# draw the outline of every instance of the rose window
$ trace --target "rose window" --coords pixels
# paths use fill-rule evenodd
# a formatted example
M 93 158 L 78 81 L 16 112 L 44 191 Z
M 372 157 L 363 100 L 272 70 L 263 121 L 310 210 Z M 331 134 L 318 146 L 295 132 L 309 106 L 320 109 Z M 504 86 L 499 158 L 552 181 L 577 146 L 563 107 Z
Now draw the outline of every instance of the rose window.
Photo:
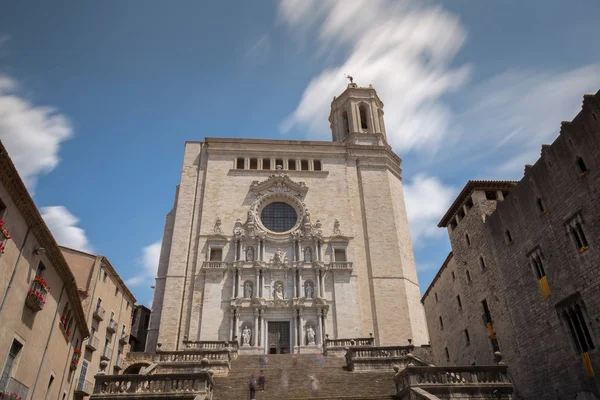
M 271 231 L 280 233 L 289 231 L 296 225 L 298 218 L 296 210 L 289 204 L 281 202 L 275 202 L 267 205 L 261 212 L 261 221 L 264 226 Z

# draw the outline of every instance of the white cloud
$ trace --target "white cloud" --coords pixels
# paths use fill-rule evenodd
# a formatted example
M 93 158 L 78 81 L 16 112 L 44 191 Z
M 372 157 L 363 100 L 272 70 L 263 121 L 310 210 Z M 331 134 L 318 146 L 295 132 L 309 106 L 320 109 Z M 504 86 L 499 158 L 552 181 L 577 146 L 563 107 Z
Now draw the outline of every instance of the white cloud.
M 416 175 L 409 183 L 404 186 L 404 193 L 411 234 L 415 247 L 422 247 L 424 238 L 444 236 L 445 230 L 437 228 L 437 223 L 447 210 L 454 198 L 455 191 L 452 187 L 444 185 L 438 178 L 426 175 L 421 173 Z
M 44 220 L 48 226 L 57 242 L 61 245 L 89 252 L 93 252 L 91 247 L 85 232 L 82 228 L 78 227 L 79 219 L 72 214 L 63 206 L 52 206 L 41 208 L 41 213 Z
M 279 18 L 293 30 L 307 33 L 315 28 L 318 33 L 318 43 L 322 49 L 349 48 L 349 54 L 341 64 L 324 70 L 309 83 L 295 111 L 282 122 L 280 128 L 284 133 L 295 127 L 307 128 L 313 136 L 329 137 L 329 129 L 327 120 L 331 99 L 344 89 L 344 73 L 352 74 L 360 86 L 374 85 L 385 104 L 388 141 L 399 152 L 415 149 L 435 152 L 442 139 L 451 118 L 451 112 L 440 100 L 441 96 L 460 87 L 466 80 L 469 74 L 469 67 L 450 68 L 450 64 L 466 37 L 466 31 L 455 16 L 438 7 L 427 7 L 416 1 L 366 0 L 337 1 L 333 0 L 315 1 L 282 0 L 279 7 Z
M 598 90 L 600 71 L 600 65 L 590 65 L 565 71 L 552 71 L 531 69 L 518 71 L 514 70 L 496 76 L 482 83 L 468 93 L 470 107 L 456 119 L 462 126 L 460 134 L 463 140 L 457 140 L 458 146 L 451 152 L 455 158 L 461 158 L 463 153 L 479 154 L 494 161 L 484 170 L 489 175 L 504 179 L 518 179 L 522 176 L 524 164 L 532 164 L 540 157 L 541 144 L 553 142 L 559 133 L 561 120 L 572 120 L 580 110 L 584 93 L 594 93 Z
M 18 93 L 18 83 L 6 75 L 0 75 L 0 138 L 6 147 L 28 189 L 33 193 L 38 177 L 53 170 L 59 163 L 58 151 L 61 143 L 71 137 L 73 133 L 68 119 L 51 107 L 34 105 Z
M 125 280 L 126 285 L 130 287 L 136 287 L 144 284 L 153 282 L 153 281 L 157 274 L 162 242 L 161 241 L 157 241 L 143 248 L 142 253 L 138 261 L 142 265 L 142 270 L 136 275 Z

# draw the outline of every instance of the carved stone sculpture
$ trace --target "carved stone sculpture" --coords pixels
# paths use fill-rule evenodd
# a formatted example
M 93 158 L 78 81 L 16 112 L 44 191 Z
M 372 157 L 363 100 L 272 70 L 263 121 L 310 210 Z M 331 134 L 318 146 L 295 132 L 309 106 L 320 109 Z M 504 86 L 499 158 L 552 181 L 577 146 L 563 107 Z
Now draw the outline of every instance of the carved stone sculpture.
M 316 345 L 315 339 L 316 337 L 315 331 L 313 330 L 312 326 L 307 326 L 307 333 L 306 333 L 308 345 Z
M 274 299 L 278 300 L 282 300 L 284 299 L 284 295 L 283 286 L 281 282 L 277 282 L 275 285 L 274 294 Z
M 247 214 L 247 223 L 249 224 L 254 223 L 255 219 L 254 214 L 250 209 Z
M 335 219 L 333 230 L 333 234 L 337 235 L 341 235 L 340 223 L 338 219 Z
M 242 333 L 242 346 L 248 346 L 250 345 L 251 333 L 251 329 L 247 326 L 245 326 Z
M 313 260 L 312 254 L 312 250 L 310 247 L 306 247 L 304 251 L 304 261 L 307 262 L 312 262 Z
M 303 219 L 303 223 L 306 224 L 310 224 L 310 217 L 311 219 L 310 213 L 308 209 L 306 209 L 305 214 Z
M 286 260 L 285 261 L 286 256 L 285 252 L 278 248 L 274 255 L 272 259 L 272 262 L 275 264 L 283 264 Z
M 223 234 L 222 227 L 221 229 L 222 221 L 218 216 L 217 219 L 214 226 L 213 232 L 216 234 Z
M 311 282 L 306 282 L 305 285 L 305 294 L 306 298 L 313 298 L 314 290 L 313 286 Z
M 244 297 L 247 298 L 251 298 L 252 296 L 253 290 L 252 283 L 250 282 L 246 282 L 244 285 Z
M 248 246 L 246 252 L 246 261 L 254 261 L 254 249 L 252 246 Z

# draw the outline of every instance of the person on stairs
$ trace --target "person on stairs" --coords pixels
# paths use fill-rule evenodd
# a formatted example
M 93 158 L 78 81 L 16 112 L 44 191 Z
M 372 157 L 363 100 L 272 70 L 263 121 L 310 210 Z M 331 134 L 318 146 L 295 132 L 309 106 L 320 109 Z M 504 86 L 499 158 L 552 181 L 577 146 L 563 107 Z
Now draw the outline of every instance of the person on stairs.
M 261 369 L 258 380 L 260 391 L 265 391 L 266 378 L 263 371 Z
M 250 400 L 255 400 L 256 384 L 256 378 L 253 376 L 255 375 L 251 375 L 249 382 L 250 398 Z

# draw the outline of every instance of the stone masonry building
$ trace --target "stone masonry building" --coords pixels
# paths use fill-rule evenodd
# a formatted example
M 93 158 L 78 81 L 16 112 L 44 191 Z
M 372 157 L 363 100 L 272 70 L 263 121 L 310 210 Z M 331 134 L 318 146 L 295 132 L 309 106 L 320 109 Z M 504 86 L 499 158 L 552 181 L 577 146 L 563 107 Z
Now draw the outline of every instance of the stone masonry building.
M 85 314 L 80 301 L 76 280 L 49 229 L 42 218 L 1 141 L 0 144 L 0 372 L 0 399 L 40 400 L 45 399 L 71 399 L 81 366 L 81 350 L 83 341 L 89 334 Z
M 387 143 L 383 114 L 383 104 L 372 87 L 361 88 L 352 83 L 332 102 L 330 119 L 333 141 L 306 141 L 208 138 L 203 142 L 186 142 L 183 167 L 172 211 L 167 215 L 146 351 L 184 349 L 184 341 L 238 340 L 241 353 L 301 353 L 320 352 L 325 338 L 375 337 L 376 343 L 382 345 L 404 343 L 425 344 L 429 341 L 420 295 L 403 195 L 400 160 Z
M 552 145 L 543 145 L 540 159 L 533 166 L 527 165 L 521 181 L 469 181 L 441 220 L 438 226 L 447 228 L 452 250 L 422 299 L 426 312 L 435 365 L 479 365 L 492 363 L 495 352 L 500 351 L 509 367 L 510 376 L 515 386 L 515 398 L 532 399 L 585 399 L 600 395 L 600 191 L 600 91 L 594 95 L 584 95 L 582 111 L 570 122 L 562 122 L 560 135 Z

